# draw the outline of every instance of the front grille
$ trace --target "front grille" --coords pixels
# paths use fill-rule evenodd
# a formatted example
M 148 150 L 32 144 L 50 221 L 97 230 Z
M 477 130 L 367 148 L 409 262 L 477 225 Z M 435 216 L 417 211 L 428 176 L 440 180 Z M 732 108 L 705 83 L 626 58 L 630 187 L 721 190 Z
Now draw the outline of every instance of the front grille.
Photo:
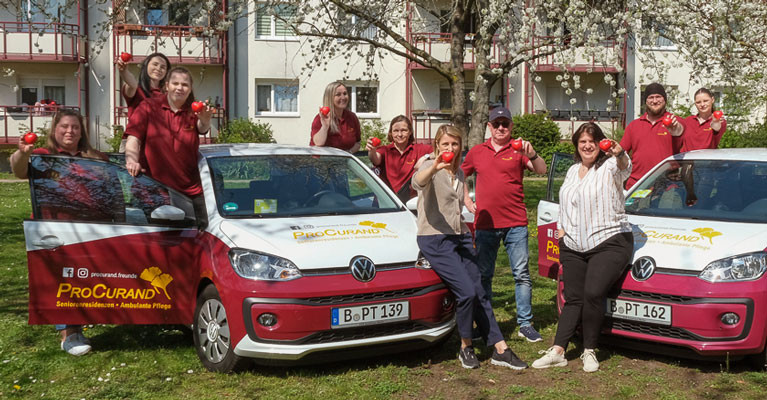
M 613 329 L 667 338 L 671 338 L 685 340 L 692 340 L 696 341 L 700 339 L 688 331 L 680 328 L 661 326 L 634 321 L 629 321 L 613 319 L 611 325 Z
M 395 299 L 417 295 L 424 294 L 430 291 L 435 290 L 444 285 L 440 284 L 435 286 L 404 289 L 369 293 L 361 293 L 346 295 L 328 296 L 307 298 L 302 300 L 318 305 L 330 305 L 385 300 Z M 425 293 L 418 293 L 423 291 Z
M 343 267 L 332 267 L 317 269 L 300 270 L 303 276 L 317 276 L 338 275 L 351 274 L 350 268 L 348 265 Z M 376 271 L 379 272 L 411 268 L 415 268 L 416 261 L 400 263 L 376 264 Z
M 644 292 L 629 290 L 621 290 L 619 294 L 620 297 L 624 297 L 636 299 L 642 299 L 655 301 L 659 302 L 680 303 L 685 303 L 698 299 L 693 297 L 675 295 Z
M 364 339 L 415 332 L 429 328 L 425 325 L 411 321 L 396 323 L 374 326 L 367 326 L 351 328 L 330 330 L 315 333 L 301 341 L 302 344 L 314 344 L 333 343 L 341 341 Z

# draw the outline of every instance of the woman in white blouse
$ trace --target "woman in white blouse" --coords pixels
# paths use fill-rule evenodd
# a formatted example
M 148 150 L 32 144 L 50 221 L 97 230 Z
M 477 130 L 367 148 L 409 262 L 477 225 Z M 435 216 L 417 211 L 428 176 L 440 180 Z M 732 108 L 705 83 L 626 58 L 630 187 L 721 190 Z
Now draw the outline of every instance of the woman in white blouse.
M 574 156 L 576 163 L 568 171 L 560 192 L 560 204 L 558 228 L 560 256 L 563 272 L 565 304 L 560 315 L 554 345 L 547 350 L 541 352 L 543 356 L 531 365 L 535 368 L 544 368 L 568 365 L 564 353 L 578 326 L 582 326 L 584 351 L 581 357 L 584 371 L 593 372 L 599 369 L 595 350 L 604 315 L 604 303 L 608 291 L 619 279 L 629 264 L 633 251 L 633 235 L 624 210 L 623 182 L 629 177 L 631 170 L 631 161 L 619 144 L 610 140 L 610 148 L 601 152 L 599 144 L 605 137 L 599 126 L 593 123 L 585 123 L 579 127 L 573 135 L 572 141 L 577 150 Z

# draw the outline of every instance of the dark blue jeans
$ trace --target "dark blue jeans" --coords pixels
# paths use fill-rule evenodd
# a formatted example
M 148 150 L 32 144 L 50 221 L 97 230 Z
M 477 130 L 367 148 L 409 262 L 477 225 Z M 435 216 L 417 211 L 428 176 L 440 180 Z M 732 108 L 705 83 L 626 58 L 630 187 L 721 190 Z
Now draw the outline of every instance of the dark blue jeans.
M 431 265 L 433 269 L 446 285 L 456 298 L 456 319 L 458 331 L 461 338 L 468 339 L 472 338 L 473 321 L 476 321 L 481 334 L 489 346 L 503 340 L 503 336 L 495 318 L 489 298 L 482 287 L 478 268 L 476 262 L 476 255 L 470 234 L 464 235 L 438 235 L 418 236 L 417 241 L 421 252 Z

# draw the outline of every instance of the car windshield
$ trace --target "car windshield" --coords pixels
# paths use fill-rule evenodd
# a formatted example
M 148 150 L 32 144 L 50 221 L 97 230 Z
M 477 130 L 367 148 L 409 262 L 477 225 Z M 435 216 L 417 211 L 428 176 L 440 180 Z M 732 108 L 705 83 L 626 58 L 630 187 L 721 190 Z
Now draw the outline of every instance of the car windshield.
M 401 207 L 374 178 L 368 169 L 350 157 L 306 155 L 262 155 L 250 156 L 216 157 L 208 160 L 219 213 L 225 217 L 271 217 L 340 214 L 357 214 L 398 211 Z
M 727 160 L 670 160 L 663 164 L 635 189 L 626 195 L 625 210 L 630 214 L 726 221 L 765 223 L 767 219 L 767 162 Z

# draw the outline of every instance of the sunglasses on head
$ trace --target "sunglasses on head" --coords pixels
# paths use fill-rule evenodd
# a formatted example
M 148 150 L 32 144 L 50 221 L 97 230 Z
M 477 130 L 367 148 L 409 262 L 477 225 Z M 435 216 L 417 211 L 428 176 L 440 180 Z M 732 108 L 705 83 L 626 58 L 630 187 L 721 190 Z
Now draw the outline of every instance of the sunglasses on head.
M 511 126 L 511 121 L 505 120 L 503 121 L 492 121 L 491 124 L 495 129 L 499 128 L 499 126 L 501 126 L 505 128 L 509 128 L 510 124 Z

